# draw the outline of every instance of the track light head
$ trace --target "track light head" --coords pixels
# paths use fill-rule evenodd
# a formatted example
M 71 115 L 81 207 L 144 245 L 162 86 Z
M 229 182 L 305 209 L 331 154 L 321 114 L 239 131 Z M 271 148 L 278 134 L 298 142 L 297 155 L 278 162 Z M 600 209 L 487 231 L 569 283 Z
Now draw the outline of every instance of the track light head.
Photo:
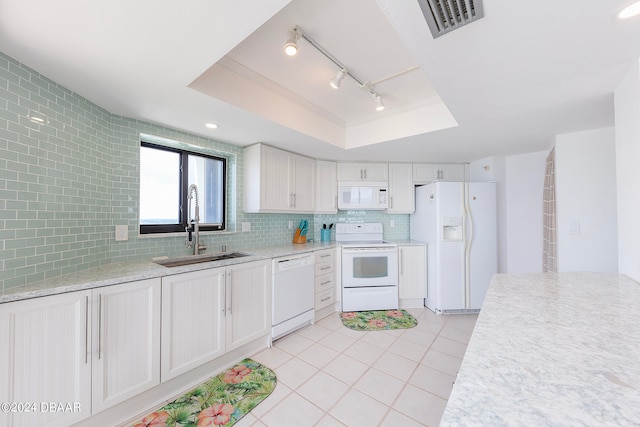
M 284 52 L 289 56 L 293 56 L 297 54 L 298 49 L 297 42 L 301 36 L 299 29 L 295 26 L 290 32 L 289 37 L 286 42 L 284 46 Z
M 374 94 L 373 96 L 375 104 L 375 107 L 376 111 L 380 111 L 384 110 L 385 107 L 381 97 L 379 96 L 381 95 Z
M 334 89 L 338 89 L 340 86 L 341 82 L 347 73 L 347 70 L 343 68 L 343 69 L 339 70 L 336 75 L 330 82 L 330 86 Z

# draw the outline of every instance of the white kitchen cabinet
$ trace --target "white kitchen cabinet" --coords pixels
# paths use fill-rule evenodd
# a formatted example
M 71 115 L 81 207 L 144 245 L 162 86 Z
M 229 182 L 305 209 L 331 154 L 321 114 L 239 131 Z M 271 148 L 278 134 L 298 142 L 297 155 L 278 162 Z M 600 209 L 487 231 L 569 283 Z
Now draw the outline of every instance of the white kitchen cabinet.
M 413 177 L 413 171 L 412 164 L 402 163 L 391 163 L 388 165 L 389 171 L 389 205 L 387 211 L 388 213 L 405 214 L 409 214 L 415 212 L 415 191 Z
M 256 339 L 271 333 L 271 259 L 239 264 L 227 267 L 225 300 L 226 304 L 226 352 L 230 351 Z
M 426 274 L 427 268 L 426 245 L 399 245 L 398 249 L 399 253 L 399 298 L 402 306 L 402 300 L 418 300 L 413 303 L 419 307 L 423 307 L 423 303 L 422 299 L 426 298 L 427 282 Z
M 156 278 L 100 288 L 93 291 L 94 311 L 93 331 L 92 390 L 92 409 L 94 413 L 124 401 L 160 383 L 160 340 L 161 278 Z
M 388 181 L 388 163 L 338 163 L 337 171 L 338 181 L 371 181 L 384 182 Z
M 337 167 L 336 162 L 317 160 L 315 166 L 316 174 L 316 178 L 315 182 L 316 186 L 315 191 L 316 200 L 315 207 L 315 213 L 322 213 L 333 214 L 337 213 Z
M 425 163 L 413 163 L 413 174 L 414 184 L 417 185 L 427 184 L 436 181 L 467 181 L 467 165 L 463 164 L 447 164 Z
M 293 198 L 292 204 L 290 204 L 290 210 L 302 213 L 313 213 L 315 204 L 315 160 L 310 158 L 290 153 L 289 160 L 290 179 L 289 184 L 289 188 Z
M 335 311 L 336 294 L 337 290 L 336 279 L 336 248 L 328 248 L 330 249 L 319 250 L 314 253 L 314 263 L 315 295 L 315 320 L 319 319 Z
M 6 379 L 0 387 L 1 402 L 32 402 L 37 405 L 35 413 L 0 413 L 1 425 L 67 426 L 151 388 L 160 382 L 160 279 L 150 279 L 86 291 L 75 292 L 20 301 L 0 305 L 0 317 L 2 324 L 0 335 L 6 350 L 0 352 L 0 369 Z M 71 410 L 63 411 L 42 410 L 40 405 L 50 403 L 71 404 Z
M 243 172 L 244 194 L 244 211 L 253 213 L 264 212 L 276 213 L 281 212 L 313 213 L 315 201 L 315 160 L 262 144 L 255 144 L 244 149 L 244 165 Z
M 164 382 L 219 356 L 225 353 L 224 335 L 225 331 L 225 283 L 226 269 L 222 267 L 162 277 L 161 381 Z
M 0 403 L 10 402 L 23 405 L 27 403 L 36 405 L 31 412 L 12 412 L 0 411 L 0 426 L 68 426 L 91 415 L 91 308 L 92 291 L 83 291 L 0 304 L 0 379 Z M 77 403 L 77 410 L 67 411 L 42 411 L 40 405 L 48 402 Z

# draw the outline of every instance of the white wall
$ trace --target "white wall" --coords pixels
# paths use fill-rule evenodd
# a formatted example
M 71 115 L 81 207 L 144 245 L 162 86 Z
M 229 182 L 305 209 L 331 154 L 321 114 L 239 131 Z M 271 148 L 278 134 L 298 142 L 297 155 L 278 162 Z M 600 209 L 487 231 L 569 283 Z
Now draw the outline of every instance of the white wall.
M 617 191 L 619 272 L 640 282 L 640 169 L 639 165 L 640 155 L 640 62 L 636 62 L 616 89 L 614 93 L 615 103 L 615 129 L 617 169 Z
M 499 265 L 499 272 L 511 273 L 542 272 L 542 203 L 544 179 L 547 152 L 537 152 L 520 155 L 487 157 L 470 163 L 470 181 L 497 181 L 497 194 Z
M 575 271 L 587 271 L 617 273 L 618 267 L 616 187 L 615 131 L 613 127 L 593 130 L 557 135 L 555 147 L 556 157 L 556 177 L 558 272 Z
M 521 155 L 507 156 L 505 168 L 506 184 L 506 219 L 507 239 L 506 250 L 507 254 L 506 265 L 506 272 L 513 273 L 542 272 L 543 235 L 542 228 L 544 174 L 548 152 L 535 152 Z

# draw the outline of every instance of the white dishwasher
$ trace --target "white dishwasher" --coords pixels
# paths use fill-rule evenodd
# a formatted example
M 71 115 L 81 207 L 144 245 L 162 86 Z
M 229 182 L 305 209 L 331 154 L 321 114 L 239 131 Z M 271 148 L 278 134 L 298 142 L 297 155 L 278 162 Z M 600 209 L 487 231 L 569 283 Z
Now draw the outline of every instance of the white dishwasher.
M 276 258 L 272 260 L 273 287 L 272 312 L 272 338 L 276 339 L 314 321 L 314 253 Z

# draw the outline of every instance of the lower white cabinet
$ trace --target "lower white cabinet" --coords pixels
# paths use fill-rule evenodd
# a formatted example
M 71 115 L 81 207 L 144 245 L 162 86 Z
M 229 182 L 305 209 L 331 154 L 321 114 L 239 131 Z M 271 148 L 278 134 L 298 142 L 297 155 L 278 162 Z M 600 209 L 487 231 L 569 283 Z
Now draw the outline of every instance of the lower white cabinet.
M 162 279 L 162 362 L 161 377 L 163 382 L 171 379 L 245 344 L 270 333 L 271 281 L 271 261 L 256 261 L 218 268 L 167 276 Z
M 427 282 L 426 269 L 427 262 L 425 245 L 399 245 L 399 300 L 418 299 L 422 299 L 426 297 Z M 416 302 L 419 306 L 423 306 L 423 302 Z
M 93 298 L 95 306 L 92 338 L 96 338 L 93 344 L 92 379 L 92 409 L 94 413 L 124 401 L 160 383 L 160 321 L 161 299 L 161 280 L 157 278 L 100 288 L 93 291 Z
M 320 250 L 315 252 L 314 265 L 315 272 L 314 276 L 315 282 L 315 320 L 319 319 L 335 311 L 334 308 L 336 300 L 336 250 L 332 248 Z
M 0 311 L 0 404 L 13 403 L 16 407 L 0 411 L 0 426 L 68 426 L 91 415 L 91 311 L 92 291 L 84 291 L 0 304 Z M 42 410 L 41 405 L 50 402 L 68 402 L 79 405 L 77 410 L 67 412 Z M 18 405 L 29 405 L 26 409 Z
M 225 284 L 226 268 L 216 268 L 162 277 L 162 309 L 161 380 L 164 382 L 223 354 L 225 350 L 224 341 Z
M 227 267 L 226 297 L 226 351 L 230 351 L 258 338 L 271 333 L 271 260 L 265 260 L 238 264 Z
M 0 402 L 11 402 L 22 406 L 14 412 L 0 411 L 0 426 L 67 426 L 159 384 L 160 316 L 160 279 L 150 279 L 86 291 L 75 292 L 0 304 L 0 340 L 3 344 L 0 355 Z M 32 411 L 25 410 L 25 404 L 31 405 Z

